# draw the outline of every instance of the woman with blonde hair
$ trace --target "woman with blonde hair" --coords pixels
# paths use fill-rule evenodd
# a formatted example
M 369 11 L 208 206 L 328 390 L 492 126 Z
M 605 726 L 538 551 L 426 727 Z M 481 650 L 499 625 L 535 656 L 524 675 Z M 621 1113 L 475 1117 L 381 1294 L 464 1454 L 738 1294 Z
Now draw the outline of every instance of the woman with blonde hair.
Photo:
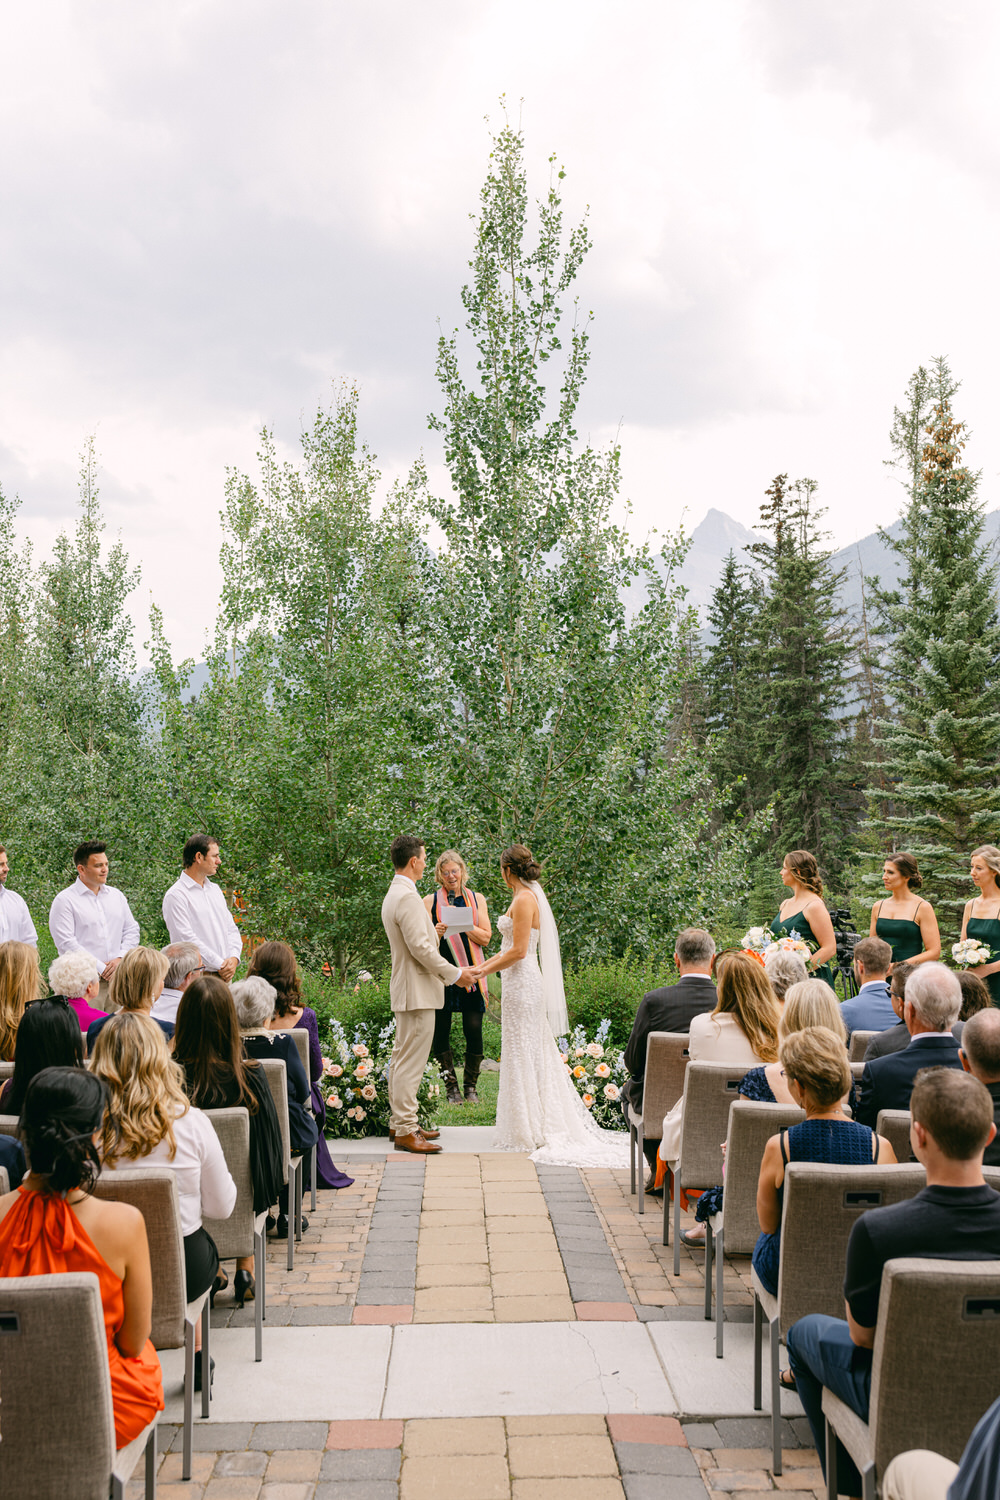
M 1000 1007 L 1000 848 L 994 845 L 983 845 L 974 850 L 971 857 L 970 877 L 979 889 L 979 895 L 965 905 L 960 938 L 976 939 L 991 949 L 991 961 L 977 967 L 975 971 L 987 986 L 993 1005 Z
M 437 890 L 424 898 L 424 904 L 434 920 L 442 958 L 464 969 L 483 964 L 483 948 L 492 940 L 492 930 L 485 897 L 468 886 L 468 866 L 459 852 L 448 848 L 437 858 L 434 874 Z M 483 1059 L 483 1017 L 487 1009 L 488 991 L 485 978 L 469 989 L 456 985 L 446 987 L 444 1005 L 436 1013 L 432 1053 L 440 1064 L 448 1102 L 454 1104 L 465 1102 L 478 1104 L 476 1088 Z M 451 1042 L 452 1023 L 455 1012 L 461 1013 L 465 1046 L 463 1074 L 463 1093 L 459 1091 Z M 471 925 L 460 929 L 449 926 L 449 914 L 456 909 L 472 909 Z
M 192 1106 L 185 1093 L 183 1071 L 171 1058 L 161 1029 L 142 1011 L 124 1010 L 108 1019 L 96 1041 L 90 1071 L 102 1080 L 108 1092 L 108 1107 L 103 1122 L 99 1150 L 104 1169 L 122 1172 L 150 1165 L 164 1165 L 174 1172 L 177 1181 L 184 1246 L 187 1301 L 191 1301 L 219 1286 L 217 1248 L 202 1224 L 203 1217 L 226 1219 L 232 1212 L 238 1195 L 216 1134 L 204 1112 Z M 201 1388 L 200 1358 L 196 1357 L 195 1386 Z
M 27 1004 L 40 996 L 44 989 L 36 948 L 14 940 L 0 944 L 0 1061 L 13 1061 L 18 1026 Z
M 823 887 L 817 860 L 808 850 L 794 850 L 786 855 L 780 872 L 782 882 L 791 893 L 781 904 L 778 913 L 769 925 L 775 940 L 787 935 L 817 945 L 806 962 L 811 973 L 832 986 L 832 975 L 827 962 L 836 954 L 836 940 L 831 918 L 823 900 Z
M 160 997 L 171 961 L 157 949 L 139 946 L 127 952 L 118 963 L 110 979 L 109 1000 L 115 1010 L 150 1015 L 154 1002 Z M 97 1038 L 110 1019 L 110 1014 L 92 1022 L 87 1031 L 88 1054 L 92 1053 Z M 167 1039 L 173 1036 L 174 1024 L 152 1016 L 153 1023 L 161 1029 Z

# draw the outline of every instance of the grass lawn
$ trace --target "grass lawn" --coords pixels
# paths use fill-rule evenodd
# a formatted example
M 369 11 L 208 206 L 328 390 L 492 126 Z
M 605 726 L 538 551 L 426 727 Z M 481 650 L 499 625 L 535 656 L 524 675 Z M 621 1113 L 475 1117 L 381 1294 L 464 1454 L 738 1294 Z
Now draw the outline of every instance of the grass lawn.
M 441 1102 L 435 1121 L 438 1126 L 491 1126 L 495 1124 L 499 1076 L 498 1071 L 480 1072 L 476 1088 L 481 1102 L 478 1106 L 469 1104 L 449 1105 L 444 1100 L 444 1091 L 442 1086 Z M 461 1069 L 457 1073 L 460 1089 L 462 1085 Z

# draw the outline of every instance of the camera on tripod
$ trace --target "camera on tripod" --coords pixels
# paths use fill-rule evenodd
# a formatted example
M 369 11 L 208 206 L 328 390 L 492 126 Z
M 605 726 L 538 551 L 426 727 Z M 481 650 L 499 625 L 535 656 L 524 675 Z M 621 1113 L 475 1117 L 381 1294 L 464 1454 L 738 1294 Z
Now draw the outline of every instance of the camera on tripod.
M 856 983 L 853 972 L 853 963 L 854 949 L 861 940 L 863 935 L 858 933 L 849 908 L 828 909 L 834 929 L 836 945 L 836 963 L 838 972 L 843 984 L 846 997 L 856 992 Z

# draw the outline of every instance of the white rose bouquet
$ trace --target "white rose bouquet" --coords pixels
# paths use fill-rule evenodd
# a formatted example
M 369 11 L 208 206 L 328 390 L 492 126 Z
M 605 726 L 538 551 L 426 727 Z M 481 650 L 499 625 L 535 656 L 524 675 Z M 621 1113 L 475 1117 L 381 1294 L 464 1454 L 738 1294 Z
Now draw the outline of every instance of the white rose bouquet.
M 966 938 L 952 946 L 952 958 L 958 968 L 963 969 L 974 968 L 992 961 L 993 955 L 991 949 L 977 939 Z

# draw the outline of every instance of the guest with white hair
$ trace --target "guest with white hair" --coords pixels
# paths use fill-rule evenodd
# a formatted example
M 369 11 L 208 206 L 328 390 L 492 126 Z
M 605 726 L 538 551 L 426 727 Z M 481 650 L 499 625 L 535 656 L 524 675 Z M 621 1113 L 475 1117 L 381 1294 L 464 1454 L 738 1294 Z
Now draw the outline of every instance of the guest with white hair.
M 285 1064 L 288 1098 L 290 1141 L 292 1154 L 307 1154 L 318 1141 L 318 1128 L 311 1108 L 310 1087 L 295 1043 L 289 1031 L 271 1030 L 268 1024 L 274 1014 L 277 990 L 260 976 L 253 976 L 232 985 L 232 994 L 243 1042 L 244 1056 L 258 1060 L 282 1060 Z M 275 1231 L 278 1238 L 286 1238 L 288 1233 L 288 1189 L 286 1184 L 279 1199 L 279 1213 Z M 309 1226 L 303 1217 L 303 1231 Z
M 793 985 L 805 982 L 810 979 L 810 972 L 800 954 L 784 949 L 776 949 L 765 956 L 765 971 L 780 1007 L 782 1006 L 788 991 Z
M 911 1039 L 903 1050 L 866 1062 L 861 1080 L 861 1098 L 855 1116 L 861 1123 L 875 1127 L 880 1109 L 908 1109 L 916 1075 L 921 1069 L 942 1067 L 960 1070 L 959 1044 L 951 1030 L 957 1020 L 962 1005 L 962 991 L 956 974 L 939 962 L 926 962 L 911 971 L 907 979 L 903 1004 L 903 1018 Z
M 50 966 L 48 973 L 49 984 L 54 995 L 61 995 L 66 999 L 85 1035 L 92 1022 L 105 1018 L 107 1013 L 96 1008 L 95 1003 L 99 996 L 101 975 L 100 967 L 96 959 L 89 953 L 83 950 L 72 950 L 56 958 Z
M 190 942 L 170 943 L 159 951 L 169 963 L 162 991 L 154 1003 L 151 1013 L 154 1019 L 174 1024 L 182 995 L 191 983 L 206 969 L 197 945 Z

